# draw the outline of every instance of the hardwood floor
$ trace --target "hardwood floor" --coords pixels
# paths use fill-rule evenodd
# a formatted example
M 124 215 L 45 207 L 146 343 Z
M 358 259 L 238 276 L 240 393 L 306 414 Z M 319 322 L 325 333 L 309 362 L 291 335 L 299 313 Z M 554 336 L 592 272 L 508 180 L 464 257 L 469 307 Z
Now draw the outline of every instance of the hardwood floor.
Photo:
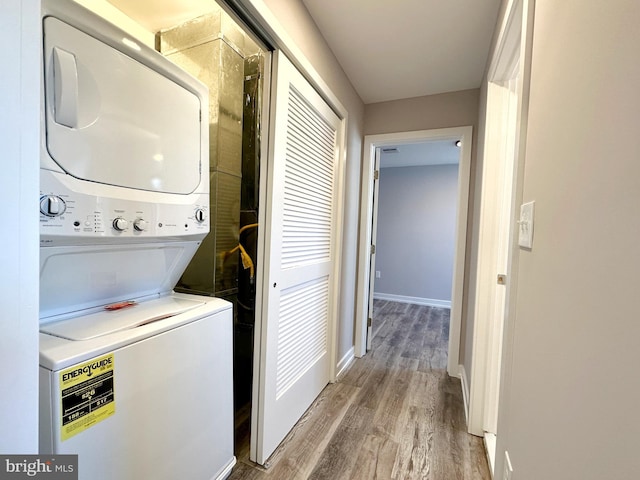
M 269 460 L 267 469 L 248 461 L 248 442 L 237 452 L 238 462 L 229 478 L 253 480 L 267 479 L 282 480 L 296 479 L 333 480 L 405 479 L 436 480 L 490 480 L 482 439 L 466 433 L 460 382 L 446 374 L 449 310 L 422 306 L 377 301 L 373 315 L 378 315 L 381 325 L 373 342 L 373 349 L 364 357 L 355 361 L 347 372 L 334 384 L 328 385 Z

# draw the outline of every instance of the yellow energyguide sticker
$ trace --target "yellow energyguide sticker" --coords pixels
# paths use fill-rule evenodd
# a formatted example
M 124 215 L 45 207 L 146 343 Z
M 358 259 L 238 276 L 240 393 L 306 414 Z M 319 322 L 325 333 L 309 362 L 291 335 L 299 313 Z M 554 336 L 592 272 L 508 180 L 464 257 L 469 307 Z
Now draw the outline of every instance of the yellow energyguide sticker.
M 61 440 L 63 441 L 86 430 L 115 413 L 114 378 L 114 354 L 110 354 L 79 364 L 60 372 L 61 418 Z

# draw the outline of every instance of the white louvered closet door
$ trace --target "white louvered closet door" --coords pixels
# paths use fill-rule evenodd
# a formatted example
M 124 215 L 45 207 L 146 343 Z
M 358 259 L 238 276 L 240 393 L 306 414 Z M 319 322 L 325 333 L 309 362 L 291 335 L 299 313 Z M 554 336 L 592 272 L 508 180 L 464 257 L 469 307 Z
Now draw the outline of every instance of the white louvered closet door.
M 330 380 L 330 334 L 334 313 L 334 270 L 338 206 L 337 202 L 340 120 L 327 104 L 280 51 L 274 55 L 275 107 L 272 114 L 268 176 L 262 330 L 260 381 L 257 416 L 254 420 L 252 459 L 263 464 Z

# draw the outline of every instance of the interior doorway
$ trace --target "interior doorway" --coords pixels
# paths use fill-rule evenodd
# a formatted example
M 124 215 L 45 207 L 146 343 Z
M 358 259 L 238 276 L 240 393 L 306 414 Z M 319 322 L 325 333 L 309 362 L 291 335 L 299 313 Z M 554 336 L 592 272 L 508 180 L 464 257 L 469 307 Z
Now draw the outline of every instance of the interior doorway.
M 523 195 L 518 186 L 522 173 L 521 161 L 526 125 L 521 121 L 526 115 L 528 86 L 526 65 L 527 45 L 531 19 L 530 12 L 532 5 L 528 0 L 514 0 L 509 2 L 500 28 L 496 47 L 487 74 L 487 108 L 482 180 L 476 295 L 474 305 L 474 325 L 472 359 L 469 392 L 468 432 L 484 437 L 491 472 L 494 470 L 499 432 L 498 418 L 500 399 L 500 386 L 505 364 L 502 351 L 508 319 L 509 299 L 515 295 L 516 281 L 513 274 L 517 241 L 516 205 Z
M 512 204 L 513 186 L 518 77 L 516 65 L 503 81 L 490 83 L 488 91 L 488 102 L 487 129 L 489 139 L 485 144 L 482 190 L 477 278 L 477 291 L 475 301 L 475 312 L 476 326 L 474 340 L 473 360 L 471 373 L 469 426 L 471 433 L 484 436 L 491 469 L 495 463 L 495 453 L 502 354 L 502 343 L 507 295 L 506 290 L 509 279 L 508 270 L 508 261 L 510 245 L 510 235 L 513 225 L 513 208 Z
M 455 139 L 403 144 L 376 148 L 376 155 L 380 152 L 380 163 L 377 176 L 374 180 L 378 186 L 374 193 L 374 209 L 372 234 L 375 251 L 371 256 L 371 285 L 370 289 L 371 326 L 367 341 L 367 349 L 371 350 L 371 343 L 386 321 L 395 319 L 411 305 L 426 307 L 424 311 L 434 308 L 448 310 L 442 314 L 447 318 L 444 335 L 448 329 L 448 320 L 451 301 L 455 244 L 455 228 L 458 192 L 458 173 L 462 141 Z M 446 365 L 446 348 L 441 351 L 442 362 Z
M 363 163 L 363 179 L 361 203 L 361 217 L 359 247 L 357 303 L 355 351 L 357 356 L 365 356 L 371 321 L 373 285 L 372 277 L 375 273 L 375 240 L 374 219 L 377 219 L 374 190 L 378 187 L 376 177 L 376 149 L 402 144 L 407 145 L 441 141 L 461 141 L 457 185 L 457 206 L 455 228 L 455 242 L 453 275 L 451 293 L 451 313 L 447 368 L 449 375 L 458 377 L 459 373 L 459 351 L 466 240 L 472 133 L 472 126 L 366 136 Z

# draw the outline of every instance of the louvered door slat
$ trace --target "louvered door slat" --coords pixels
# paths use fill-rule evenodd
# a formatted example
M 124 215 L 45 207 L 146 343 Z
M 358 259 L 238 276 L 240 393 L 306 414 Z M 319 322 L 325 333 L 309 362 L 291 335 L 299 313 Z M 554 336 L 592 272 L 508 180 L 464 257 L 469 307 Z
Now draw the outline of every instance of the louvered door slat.
M 290 268 L 324 260 L 330 260 L 330 250 L 332 222 L 334 178 L 334 169 L 326 166 L 333 166 L 335 155 L 336 131 L 330 129 L 327 123 L 309 103 L 301 100 L 299 91 L 291 87 L 288 93 L 287 136 L 283 222 L 282 255 L 282 268 Z M 295 221 L 307 225 L 313 224 L 315 235 L 300 239 L 298 230 L 290 227 Z

